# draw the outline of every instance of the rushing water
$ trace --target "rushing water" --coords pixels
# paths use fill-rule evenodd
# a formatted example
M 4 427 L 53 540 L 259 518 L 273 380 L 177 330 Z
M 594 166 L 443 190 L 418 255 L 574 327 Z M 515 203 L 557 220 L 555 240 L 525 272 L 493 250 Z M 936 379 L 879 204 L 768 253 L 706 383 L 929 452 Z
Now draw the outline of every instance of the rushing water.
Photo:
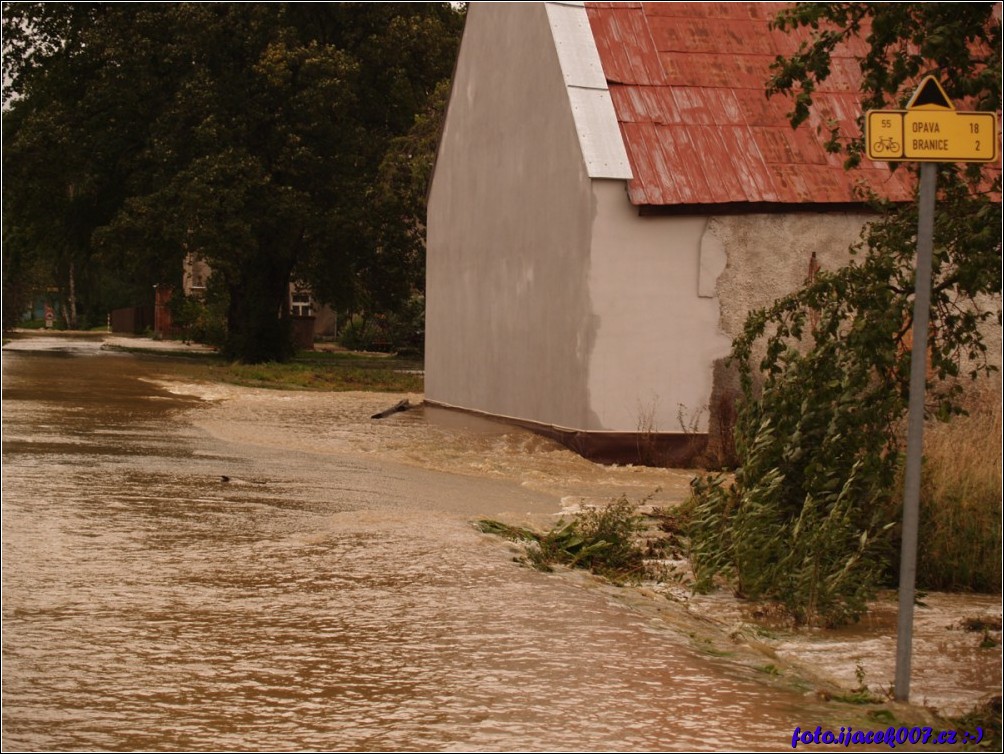
M 516 566 L 510 548 L 469 525 L 478 516 L 546 518 L 582 499 L 625 493 L 637 499 L 661 484 L 670 498 L 687 482 L 683 473 L 597 467 L 542 439 L 487 422 L 458 425 L 455 416 L 417 410 L 375 423 L 367 416 L 395 401 L 385 396 L 281 393 L 166 382 L 163 361 L 100 351 L 97 342 L 3 352 L 3 749 L 283 749 L 372 750 L 429 749 L 653 749 L 776 748 L 790 744 L 792 728 L 822 722 L 823 705 L 790 687 L 755 678 L 745 667 L 697 651 L 681 633 L 585 581 L 541 574 Z

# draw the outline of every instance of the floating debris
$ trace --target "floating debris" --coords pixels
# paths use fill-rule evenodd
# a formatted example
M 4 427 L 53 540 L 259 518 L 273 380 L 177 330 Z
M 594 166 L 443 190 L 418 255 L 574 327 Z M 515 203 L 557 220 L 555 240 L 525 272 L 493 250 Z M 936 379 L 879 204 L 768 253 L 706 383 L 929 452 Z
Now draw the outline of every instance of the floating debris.
M 397 413 L 405 411 L 413 407 L 408 399 L 404 399 L 395 405 L 371 416 L 371 419 L 382 419 Z

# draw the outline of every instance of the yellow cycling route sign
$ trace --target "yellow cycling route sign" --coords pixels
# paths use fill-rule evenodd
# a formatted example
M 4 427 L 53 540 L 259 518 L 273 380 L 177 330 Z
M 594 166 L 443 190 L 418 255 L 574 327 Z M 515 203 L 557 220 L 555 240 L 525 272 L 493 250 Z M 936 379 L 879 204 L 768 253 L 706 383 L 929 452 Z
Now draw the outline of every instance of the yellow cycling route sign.
M 995 162 L 1000 156 L 997 114 L 992 112 L 958 112 L 936 79 L 929 75 L 923 80 L 904 110 L 876 110 L 867 112 L 865 134 L 868 158 L 877 161 L 968 162 Z

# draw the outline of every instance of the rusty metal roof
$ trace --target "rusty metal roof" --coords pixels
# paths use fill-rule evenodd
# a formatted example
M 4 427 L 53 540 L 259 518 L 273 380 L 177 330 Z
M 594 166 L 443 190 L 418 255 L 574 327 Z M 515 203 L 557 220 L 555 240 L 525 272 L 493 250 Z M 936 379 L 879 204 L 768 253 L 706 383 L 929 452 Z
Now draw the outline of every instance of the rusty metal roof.
M 886 164 L 863 160 L 859 168 L 846 172 L 841 155 L 828 154 L 824 147 L 829 121 L 836 121 L 844 133 L 855 133 L 862 109 L 857 93 L 860 74 L 856 58 L 865 55 L 864 43 L 856 39 L 834 51 L 831 76 L 816 90 L 810 120 L 793 130 L 786 115 L 793 105 L 785 96 L 766 97 L 764 90 L 775 57 L 794 53 L 802 41 L 810 39 L 808 30 L 770 31 L 767 22 L 787 4 L 750 2 L 688 3 L 588 2 L 584 3 L 634 176 L 627 184 L 632 204 L 653 206 L 739 204 L 838 204 L 862 201 L 854 186 L 862 182 L 884 197 L 895 200 L 910 200 L 912 180 L 906 171 L 891 172 Z

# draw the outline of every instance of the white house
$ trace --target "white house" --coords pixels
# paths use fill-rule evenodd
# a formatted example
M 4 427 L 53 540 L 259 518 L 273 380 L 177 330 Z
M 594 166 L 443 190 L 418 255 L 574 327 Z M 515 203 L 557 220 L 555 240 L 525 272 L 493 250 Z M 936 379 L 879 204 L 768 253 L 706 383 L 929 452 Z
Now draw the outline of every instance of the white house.
M 474 3 L 470 6 L 428 202 L 426 399 L 434 404 L 496 416 L 552 434 L 587 456 L 614 461 L 638 460 L 640 443 L 663 454 L 663 461 L 682 463 L 697 452 L 715 423 L 715 403 L 726 388 L 721 364 L 748 311 L 800 286 L 815 264 L 833 269 L 843 263 L 868 214 L 854 187 L 860 181 L 893 200 L 912 196 L 906 173 L 868 162 L 850 174 L 824 147 L 816 129 L 831 119 L 850 129 L 860 114 L 853 49 L 836 52 L 831 79 L 817 95 L 813 118 L 796 131 L 787 122 L 790 100 L 764 97 L 773 58 L 796 50 L 801 36 L 768 31 L 767 22 L 783 5 L 767 3 L 549 3 Z

